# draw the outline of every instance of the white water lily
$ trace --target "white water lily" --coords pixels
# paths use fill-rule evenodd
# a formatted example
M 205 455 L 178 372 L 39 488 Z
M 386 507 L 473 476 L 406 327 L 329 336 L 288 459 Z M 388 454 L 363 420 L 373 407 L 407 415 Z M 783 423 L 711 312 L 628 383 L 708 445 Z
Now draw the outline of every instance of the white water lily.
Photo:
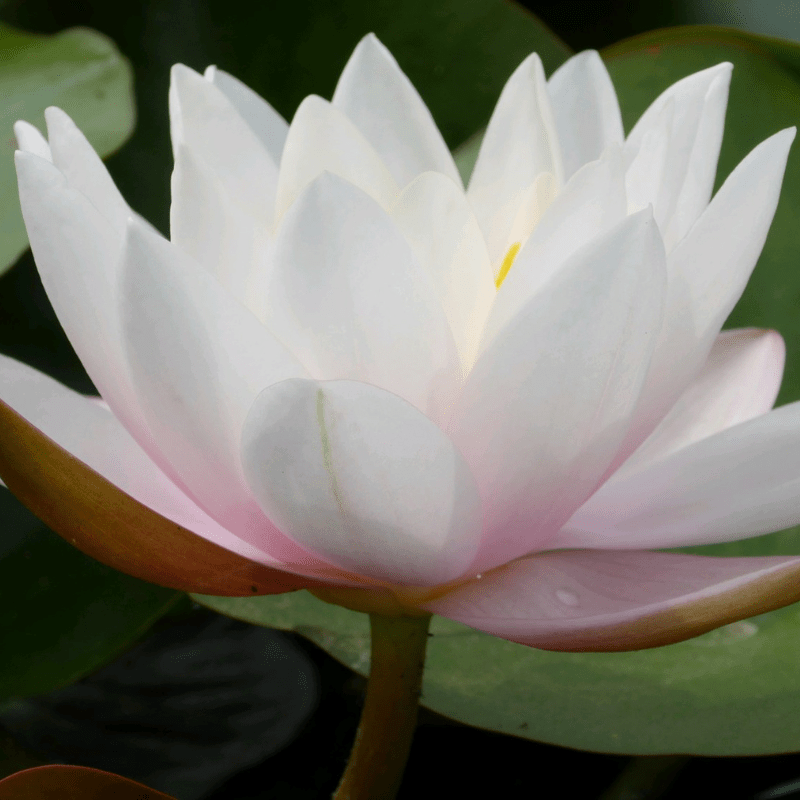
M 2 357 L 0 396 L 17 413 L 124 492 L 172 522 L 257 563 L 350 590 L 351 603 L 389 591 L 403 609 L 432 611 L 514 641 L 560 649 L 630 647 L 675 640 L 764 605 L 753 597 L 789 593 L 798 558 L 712 559 L 648 551 L 742 538 L 800 523 L 800 403 L 772 410 L 783 370 L 783 341 L 774 331 L 720 330 L 756 264 L 775 210 L 794 128 L 778 133 L 751 151 L 711 200 L 732 65 L 726 63 L 687 77 L 660 95 L 625 138 L 614 88 L 597 52 L 578 53 L 547 80 L 538 56 L 527 57 L 502 89 L 467 189 L 429 112 L 387 49 L 367 35 L 344 68 L 331 102 L 308 96 L 289 126 L 267 103 L 229 74 L 212 67 L 203 76 L 179 64 L 172 71 L 170 110 L 174 155 L 170 241 L 131 211 L 91 147 L 63 111 L 47 110 L 48 142 L 26 122 L 17 125 L 20 198 L 36 262 L 52 306 L 104 402 L 79 396 L 21 363 Z

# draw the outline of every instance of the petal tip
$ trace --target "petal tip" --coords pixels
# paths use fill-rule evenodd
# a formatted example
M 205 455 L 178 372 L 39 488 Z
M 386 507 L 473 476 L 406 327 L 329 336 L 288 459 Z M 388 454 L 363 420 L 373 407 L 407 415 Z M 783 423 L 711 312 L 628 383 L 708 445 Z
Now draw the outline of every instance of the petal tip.
M 59 107 L 55 106 L 50 106 L 45 109 L 44 115 L 47 127 L 48 136 L 51 140 L 77 129 L 77 126 L 69 115 Z

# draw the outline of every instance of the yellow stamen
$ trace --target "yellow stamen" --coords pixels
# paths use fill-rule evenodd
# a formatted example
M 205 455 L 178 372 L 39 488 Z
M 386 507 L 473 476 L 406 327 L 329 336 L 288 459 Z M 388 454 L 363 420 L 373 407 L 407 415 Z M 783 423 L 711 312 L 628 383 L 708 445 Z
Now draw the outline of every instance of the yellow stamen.
M 499 289 L 503 281 L 507 275 L 513 263 L 521 248 L 521 242 L 514 242 L 509 248 L 503 260 L 498 274 L 495 280 L 496 288 Z

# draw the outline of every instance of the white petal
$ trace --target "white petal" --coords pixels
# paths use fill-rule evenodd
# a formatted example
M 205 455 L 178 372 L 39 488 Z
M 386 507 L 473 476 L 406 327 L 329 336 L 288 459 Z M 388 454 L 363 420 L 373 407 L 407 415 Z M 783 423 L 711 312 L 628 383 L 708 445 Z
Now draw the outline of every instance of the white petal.
M 197 160 L 207 166 L 223 184 L 229 195 L 250 209 L 253 216 L 270 224 L 273 218 L 277 173 L 277 164 L 225 94 L 215 85 L 184 65 L 178 64 L 172 67 L 169 102 L 174 153 L 182 143 L 191 151 Z
M 702 366 L 726 318 L 741 295 L 760 254 L 776 209 L 789 149 L 796 133 L 794 128 L 781 131 L 758 145 L 732 172 L 690 232 L 668 256 L 668 288 L 665 314 L 650 372 L 636 411 L 636 418 L 627 442 L 620 454 L 621 459 L 627 458 L 661 420 Z
M 276 242 L 273 282 L 268 295 L 270 328 L 293 349 L 314 377 L 321 380 L 342 378 L 364 381 L 394 392 L 438 420 L 447 413 L 458 384 L 458 353 L 431 277 L 422 270 L 405 238 L 386 212 L 366 194 L 338 176 L 325 172 L 307 188 L 285 217 Z
M 531 300 L 481 356 L 467 379 L 449 430 L 479 482 L 486 518 L 486 533 L 481 553 L 473 566 L 478 572 L 544 546 L 574 511 L 596 489 L 627 430 L 628 422 L 646 372 L 662 309 L 665 274 L 663 246 L 650 213 L 645 212 L 627 219 L 610 233 L 578 252 L 544 291 Z
M 20 120 L 15 123 L 13 128 L 19 149 L 25 151 L 30 152 L 44 159 L 52 162 L 52 155 L 49 144 L 37 127 L 23 120 Z
M 495 208 L 493 216 L 482 229 L 492 267 L 492 273 L 497 281 L 501 281 L 500 274 L 507 259 L 527 241 L 558 194 L 558 186 L 553 173 L 545 172 L 540 174 L 532 184 L 520 189 Z
M 785 347 L 782 337 L 775 331 L 755 329 L 725 330 L 719 335 L 700 373 L 684 392 L 668 414 L 649 437 L 625 463 L 616 477 L 640 469 L 694 442 L 763 414 L 771 409 L 779 391 L 785 359 Z
M 688 283 L 694 315 L 704 328 L 721 324 L 740 297 L 761 251 L 778 203 L 788 152 L 797 132 L 794 127 L 777 133 L 760 144 L 736 167 L 686 238 L 669 257 L 669 273 L 679 275 Z
M 738 540 L 790 527 L 800 523 L 800 403 L 793 403 L 721 432 L 686 447 L 644 469 L 608 482 L 582 506 L 561 532 L 554 546 L 623 549 L 679 547 Z
M 280 163 L 283 148 L 288 131 L 288 124 L 280 114 L 263 98 L 235 77 L 214 66 L 209 66 L 203 76 L 220 89 L 225 95 L 261 142 L 275 164 Z
M 276 225 L 305 187 L 325 171 L 338 175 L 366 192 L 385 208 L 389 208 L 398 196 L 398 186 L 375 149 L 343 112 L 318 96 L 310 95 L 302 101 L 291 123 L 282 158 L 276 200 Z
M 118 271 L 120 240 L 109 222 L 82 193 L 71 187 L 60 171 L 51 163 L 31 153 L 17 151 L 16 160 L 21 206 L 38 271 L 47 295 L 64 330 L 93 383 L 107 401 L 116 415 L 154 458 L 153 449 L 142 420 L 122 350 L 117 309 Z
M 515 71 L 506 84 L 490 119 L 469 184 L 468 196 L 484 233 L 488 237 L 492 229 L 497 209 L 505 206 L 512 198 L 532 185 L 541 173 L 550 172 L 555 178 L 557 188 L 563 184 L 563 172 L 557 132 L 541 62 L 537 54 L 531 54 Z
M 578 170 L 544 213 L 535 230 L 524 245 L 499 289 L 484 332 L 483 342 L 485 347 L 536 293 L 543 290 L 573 254 L 620 223 L 625 218 L 627 209 L 621 153 L 618 148 L 611 146 L 600 160 L 591 163 Z
M 732 65 L 726 62 L 694 74 L 672 85 L 659 96 L 644 113 L 628 136 L 625 147 L 628 153 L 647 149 L 647 137 L 662 128 L 666 107 L 673 106 L 665 156 L 659 178 L 653 181 L 651 196 L 643 200 L 653 204 L 656 220 L 663 234 L 670 230 L 670 220 L 676 212 L 679 216 L 673 234 L 687 230 L 703 207 L 698 201 L 704 196 L 706 201 L 710 195 L 716 169 Z M 693 190 L 692 185 L 696 180 L 702 186 Z M 667 243 L 670 249 L 677 240 L 671 239 Z M 698 171 L 696 175 L 689 174 L 692 168 Z M 679 208 L 679 198 L 684 202 Z
M 247 418 L 242 437 L 242 460 L 247 479 L 265 514 L 297 542 L 343 568 L 371 577 L 406 585 L 434 585 L 459 577 L 474 555 L 481 530 L 480 503 L 472 476 L 455 446 L 439 428 L 408 403 L 386 391 L 358 382 L 293 380 L 274 385 L 260 394 Z
M 569 59 L 552 74 L 548 82 L 548 91 L 550 96 L 563 159 L 564 179 L 568 180 L 584 164 L 598 159 L 610 144 L 622 145 L 624 137 L 620 108 L 612 82 L 604 63 L 596 51 L 591 50 L 579 53 Z
M 172 180 L 172 200 L 170 215 L 172 242 L 202 265 L 240 302 L 260 319 L 264 318 L 267 286 L 271 272 L 274 243 L 268 231 L 268 221 L 255 219 L 249 208 L 240 204 L 226 192 L 224 185 L 211 171 L 198 161 L 191 150 L 180 144 L 177 150 Z
M 13 359 L 0 355 L 0 383 L 3 401 L 56 443 L 134 499 L 161 515 L 217 544 L 257 562 L 274 566 L 278 563 L 266 553 L 251 546 L 236 537 L 206 514 L 162 473 L 114 416 L 106 404 L 74 392 L 45 375 Z
M 259 391 L 277 381 L 306 374 L 298 362 L 251 314 L 228 295 L 212 277 L 173 245 L 132 220 L 129 230 L 124 257 L 120 302 L 126 352 L 143 412 L 158 444 L 196 500 L 212 517 L 249 543 L 287 561 L 301 560 L 296 548 L 279 534 L 257 507 L 246 486 L 239 458 L 239 439 L 246 414 Z
M 372 34 L 368 34 L 358 44 L 342 72 L 332 99 L 333 106 L 342 110 L 373 146 L 400 187 L 404 187 L 419 174 L 426 171 L 435 171 L 445 174 L 460 186 L 461 180 L 453 159 L 425 103 L 386 47 Z
M 420 265 L 431 277 L 447 318 L 461 357 L 462 368 L 467 372 L 474 361 L 485 320 L 496 294 L 488 253 L 477 221 L 461 189 L 447 177 L 437 172 L 424 172 L 404 189 L 391 212 L 392 217 L 406 237 Z
M 98 155 L 68 115 L 56 107 L 49 107 L 45 113 L 53 162 L 67 179 L 71 187 L 81 192 L 109 222 L 120 237 L 124 234 L 126 222 L 132 211 L 120 193 Z
M 657 118 L 643 135 L 636 148 L 629 146 L 625 148 L 626 175 L 625 182 L 629 213 L 634 213 L 658 202 L 661 190 L 665 185 L 665 173 L 667 169 L 672 129 L 675 115 L 674 101 L 670 100 L 661 109 Z
M 711 198 L 722 141 L 731 75 L 730 69 L 724 70 L 712 80 L 707 92 L 683 183 L 664 236 L 668 254 L 686 234 L 705 208 Z

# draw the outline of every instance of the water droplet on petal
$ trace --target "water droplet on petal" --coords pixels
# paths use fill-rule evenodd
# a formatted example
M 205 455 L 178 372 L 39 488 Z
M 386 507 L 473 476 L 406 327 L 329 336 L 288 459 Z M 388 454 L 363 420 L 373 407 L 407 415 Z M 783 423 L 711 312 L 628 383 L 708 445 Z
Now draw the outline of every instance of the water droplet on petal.
M 579 605 L 579 598 L 574 592 L 564 589 L 559 589 L 555 591 L 556 598 L 562 603 L 567 606 L 574 607 Z

